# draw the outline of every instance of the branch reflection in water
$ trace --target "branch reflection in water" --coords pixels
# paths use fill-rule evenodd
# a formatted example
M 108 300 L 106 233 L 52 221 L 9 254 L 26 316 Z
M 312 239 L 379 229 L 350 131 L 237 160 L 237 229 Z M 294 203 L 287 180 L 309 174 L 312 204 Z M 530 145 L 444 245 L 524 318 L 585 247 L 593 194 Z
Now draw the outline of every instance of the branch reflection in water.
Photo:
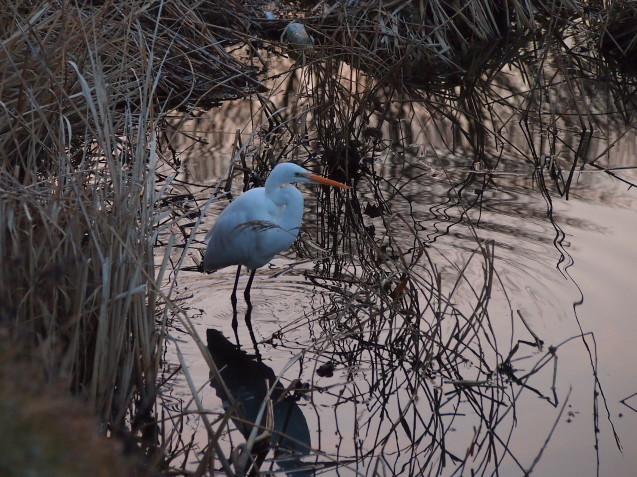
M 245 119 L 257 132 L 239 137 L 228 154 L 246 189 L 265 177 L 276 159 L 294 160 L 331 178 L 354 184 L 347 199 L 321 191 L 308 208 L 315 220 L 307 222 L 294 246 L 294 257 L 312 265 L 287 268 L 287 276 L 259 282 L 262 303 L 254 306 L 256 350 L 278 371 L 290 359 L 297 359 L 294 377 L 278 372 L 285 383 L 303 382 L 308 401 L 300 401 L 314 445 L 303 460 L 321 471 L 328 460 L 341 474 L 448 475 L 526 474 L 535 467 L 553 437 L 554 426 L 533 437 L 515 429 L 518 422 L 532 411 L 548 414 L 556 425 L 576 396 L 566 389 L 570 383 L 558 381 L 560 357 L 583 343 L 586 353 L 581 372 L 594 376 L 579 399 L 592 401 L 594 429 L 598 428 L 601 407 L 609 405 L 600 391 L 594 336 L 580 327 L 555 335 L 545 334 L 544 312 L 557 324 L 575 300 L 556 284 L 567 278 L 573 262 L 563 227 L 588 230 L 596 226 L 587 214 L 557 220 L 553 213 L 555 197 L 574 193 L 574 167 L 603 157 L 614 140 L 573 132 L 573 120 L 567 111 L 575 102 L 561 101 L 559 84 L 544 76 L 538 90 L 554 92 L 565 112 L 548 117 L 539 110 L 520 118 L 520 106 L 527 102 L 526 89 L 504 74 L 473 86 L 461 99 L 436 90 L 432 96 L 406 99 L 395 90 L 377 88 L 337 65 L 315 64 L 295 73 L 266 99 L 260 97 Z M 219 292 L 206 308 L 206 324 L 223 327 L 226 318 Z M 276 306 L 283 286 L 296 287 L 288 303 Z M 555 153 L 561 147 L 577 152 L 573 163 Z M 600 109 L 605 95 L 582 87 Z M 616 435 L 607 411 L 608 438 Z M 530 121 L 528 115 L 549 119 L 550 123 Z M 317 371 L 334 367 L 332 378 Z M 495 90 L 508 100 L 493 100 Z M 232 173 L 219 178 L 230 185 Z M 237 116 L 249 110 L 235 105 Z M 586 437 L 597 444 L 597 431 Z M 220 155 L 208 162 L 218 166 Z M 367 88 L 361 95 L 353 86 Z M 294 308 L 301 301 L 309 307 Z

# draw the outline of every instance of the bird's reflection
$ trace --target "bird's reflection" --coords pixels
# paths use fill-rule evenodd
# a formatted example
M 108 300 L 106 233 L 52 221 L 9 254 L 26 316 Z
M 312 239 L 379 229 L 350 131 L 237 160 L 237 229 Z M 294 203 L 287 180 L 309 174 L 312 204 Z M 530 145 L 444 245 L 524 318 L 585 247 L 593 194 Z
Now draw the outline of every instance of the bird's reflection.
M 207 345 L 225 386 L 218 382 L 211 375 L 211 385 L 226 407 L 230 405 L 226 389 L 235 401 L 237 409 L 231 410 L 234 423 L 245 438 L 249 436 L 260 409 L 270 387 L 277 380 L 273 370 L 262 362 L 257 360 L 233 344 L 218 330 L 207 329 Z M 287 475 L 302 476 L 312 476 L 314 472 L 302 458 L 310 454 L 311 441 L 307 422 L 299 406 L 293 397 L 285 395 L 286 391 L 281 384 L 277 384 L 271 396 L 273 412 L 273 421 L 270 438 L 252 450 L 258 467 L 262 464 L 270 449 L 274 449 L 275 462 Z M 260 425 L 266 426 L 265 415 Z

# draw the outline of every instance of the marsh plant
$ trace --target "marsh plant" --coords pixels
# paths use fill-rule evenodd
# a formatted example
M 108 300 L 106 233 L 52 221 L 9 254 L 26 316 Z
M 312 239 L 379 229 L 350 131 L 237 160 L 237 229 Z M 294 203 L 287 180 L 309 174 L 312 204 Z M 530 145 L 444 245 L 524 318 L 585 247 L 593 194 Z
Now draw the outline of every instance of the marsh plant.
M 337 416 L 358 415 L 352 428 L 335 422 L 336 432 L 351 435 L 354 447 L 333 454 L 306 447 L 300 451 L 307 472 L 345 466 L 361 471 L 415 475 L 490 475 L 505 458 L 529 474 L 543 453 L 530 463 L 519 462 L 509 447 L 519 395 L 530 392 L 563 411 L 567 401 L 557 399 L 554 370 L 548 387 L 534 383 L 541 369 L 555 369 L 561 343 L 547 348 L 515 307 L 509 305 L 510 328 L 526 329 L 526 338 L 503 340 L 492 324 L 492 296 L 507 293 L 498 274 L 497 244 L 477 234 L 484 191 L 495 186 L 502 157 L 517 155 L 538 183 L 564 264 L 568 262 L 563 233 L 552 215 L 551 198 L 567 195 L 577 168 L 596 168 L 625 181 L 604 163 L 615 142 L 593 157 L 589 150 L 591 132 L 609 123 L 629 130 L 634 120 L 634 79 L 615 63 L 634 48 L 634 28 L 621 28 L 636 16 L 631 2 L 614 2 L 609 10 L 599 2 L 501 2 L 378 1 L 321 3 L 321 8 L 301 12 L 299 5 L 281 4 L 270 19 L 262 2 L 168 2 L 145 0 L 91 2 L 18 0 L 0 10 L 0 357 L 39 385 L 0 393 L 0 416 L 13 411 L 17 395 L 26 422 L 40 417 L 42 395 L 54 388 L 53 415 L 81 400 L 80 428 L 120 439 L 122 451 L 139 456 L 132 473 L 184 473 L 194 472 L 256 475 L 282 453 L 268 450 L 280 428 L 273 427 L 275 410 L 286 397 L 313 402 L 320 395 Z M 294 356 L 278 375 L 257 364 L 269 381 L 255 419 L 249 419 L 193 325 L 193 308 L 172 296 L 186 265 L 197 269 L 206 212 L 233 192 L 262 184 L 273 164 L 291 159 L 353 186 L 348 193 L 320 191 L 294 252 L 312 265 L 301 274 L 320 294 L 310 313 L 292 320 L 257 346 L 285 346 Z M 176 353 L 181 369 L 174 372 L 163 363 L 167 340 L 179 347 L 175 334 L 184 330 L 202 353 L 216 390 L 228 407 L 217 413 L 204 408 L 181 351 Z M 213 125 L 233 147 L 214 186 L 198 183 L 190 162 L 215 144 L 204 137 L 207 112 L 229 99 L 249 98 L 212 111 Z M 170 407 L 165 393 L 175 375 L 184 377 L 205 430 L 205 445 L 182 434 L 189 411 Z M 301 16 L 315 44 L 301 53 L 280 41 L 292 11 Z M 446 200 L 422 213 L 413 202 L 415 180 L 427 176 L 432 191 L 444 184 Z M 463 236 L 461 260 L 436 242 L 452 232 Z M 601 405 L 595 355 L 582 331 L 593 369 L 595 422 Z M 513 365 L 519 354 L 531 349 L 537 359 L 522 372 Z M 344 370 L 337 384 L 325 385 L 314 371 Z M 452 438 L 457 423 L 474 430 L 469 441 Z M 305 342 L 286 342 L 285 333 L 307 328 Z M 451 169 L 447 156 L 464 153 L 463 169 Z M 527 139 L 523 150 L 508 137 L 514 128 Z M 283 72 L 269 70 L 269 56 L 283 59 Z M 0 382 L 15 375 L 1 370 Z

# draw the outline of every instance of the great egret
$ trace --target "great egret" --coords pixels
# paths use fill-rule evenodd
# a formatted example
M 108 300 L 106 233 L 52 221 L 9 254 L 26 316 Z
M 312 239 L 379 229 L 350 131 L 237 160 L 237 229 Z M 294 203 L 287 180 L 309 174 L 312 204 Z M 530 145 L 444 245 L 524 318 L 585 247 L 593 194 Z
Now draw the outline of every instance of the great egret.
M 347 189 L 347 185 L 316 175 L 293 163 L 288 162 L 276 165 L 265 182 L 265 187 L 259 187 L 246 191 L 224 209 L 206 236 L 207 245 L 204 257 L 204 271 L 212 272 L 231 265 L 239 265 L 231 298 L 235 312 L 236 310 L 236 293 L 242 264 L 246 266 L 251 272 L 244 294 L 247 305 L 251 309 L 250 290 L 256 270 L 269 262 L 274 256 L 290 247 L 298 236 L 303 214 L 303 195 L 290 183 L 301 182 L 312 182 Z

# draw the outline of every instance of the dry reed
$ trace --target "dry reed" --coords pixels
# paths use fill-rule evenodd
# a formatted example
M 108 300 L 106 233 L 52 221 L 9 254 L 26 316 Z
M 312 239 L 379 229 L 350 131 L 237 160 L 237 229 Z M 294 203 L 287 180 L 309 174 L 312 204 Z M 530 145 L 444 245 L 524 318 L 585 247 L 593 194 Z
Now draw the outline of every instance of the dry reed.
M 151 451 L 172 437 L 159 435 L 153 413 L 168 303 L 160 291 L 168 258 L 153 256 L 159 226 L 174 211 L 164 197 L 170 177 L 160 184 L 155 168 L 163 159 L 157 133 L 170 109 L 189 113 L 263 89 L 253 67 L 240 63 L 225 47 L 242 43 L 258 32 L 256 19 L 249 17 L 239 3 L 118 1 L 76 3 L 19 0 L 0 12 L 0 187 L 0 326 L 5 339 L 1 352 L 35 364 L 44 381 L 58 383 L 87 402 L 102 424 L 102 432 L 124 437 L 127 447 L 146 451 L 150 470 L 162 459 Z M 493 41 L 516 30 L 533 31 L 548 18 L 557 25 L 580 7 L 576 2 L 509 2 L 507 10 L 498 2 L 411 1 L 339 2 L 319 16 L 306 19 L 319 47 L 305 58 L 309 105 L 289 104 L 289 111 L 273 110 L 269 98 L 259 96 L 265 121 L 254 121 L 255 137 L 268 146 L 249 149 L 242 144 L 242 162 L 253 159 L 253 180 L 270 167 L 275 150 L 278 158 L 319 156 L 328 176 L 363 184 L 376 201 L 376 229 L 370 228 L 355 190 L 348 199 L 323 195 L 314 240 L 340 259 L 324 259 L 309 278 L 336 296 L 311 325 L 333 333 L 312 346 L 313 353 L 329 353 L 351 366 L 362 362 L 379 371 L 398 361 L 410 362 L 412 383 L 397 383 L 396 374 L 373 371 L 377 382 L 359 395 L 376 397 L 375 406 L 403 385 L 428 397 L 432 413 L 427 415 L 412 402 L 404 409 L 416 420 L 430 419 L 431 430 L 422 434 L 432 447 L 412 447 L 414 467 L 420 458 L 427 463 L 449 431 L 435 411 L 450 402 L 428 380 L 446 380 L 457 387 L 453 399 L 470 401 L 478 410 L 491 406 L 495 414 L 479 418 L 483 433 L 472 451 L 482 456 L 485 470 L 496 447 L 494 427 L 512 410 L 517 397 L 507 393 L 510 359 L 495 346 L 489 323 L 488 305 L 495 275 L 493 248 L 477 243 L 473 260 L 480 259 L 484 273 L 471 289 L 473 311 L 466 313 L 453 304 L 457 285 L 471 283 L 462 267 L 455 268 L 455 283 L 443 293 L 443 277 L 414 223 L 392 212 L 389 198 L 401 193 L 377 174 L 372 162 L 387 146 L 382 123 L 370 124 L 372 113 L 390 114 L 388 105 L 395 96 L 379 87 L 394 77 L 417 88 L 443 84 L 445 93 L 429 103 L 431 113 L 452 116 L 461 135 L 475 137 L 476 163 L 484 159 L 484 140 L 506 140 L 496 133 L 497 114 L 486 122 L 479 104 L 493 104 L 490 73 L 482 85 L 456 96 L 449 94 L 468 71 L 462 59 L 473 54 L 473 43 Z M 204 418 L 211 443 L 205 455 L 232 473 L 217 441 L 234 415 L 224 414 L 214 423 Z M 467 354 L 477 356 L 474 371 L 486 383 L 462 379 Z M 358 67 L 381 82 L 365 82 L 353 72 L 345 73 L 342 61 Z M 402 415 L 375 447 L 381 449 L 399 425 L 411 432 Z M 545 85 L 535 85 L 521 103 L 532 104 Z M 296 251 L 318 258 L 306 242 L 299 243 Z M 352 254 L 357 255 L 358 276 L 347 271 Z M 220 374 L 201 343 L 197 342 L 218 380 Z M 310 139 L 318 144 L 322 155 L 307 152 Z M 480 77 L 490 66 L 483 63 L 471 74 Z M 441 455 L 466 464 L 470 456 Z M 448 203 L 449 209 L 461 205 L 459 194 Z M 445 334 L 441 324 L 444 317 L 454 332 Z M 194 327 L 182 316 L 183 326 L 195 336 Z M 172 217 L 172 224 L 192 217 L 194 206 L 187 217 Z M 270 22 L 278 34 L 286 22 Z M 188 454 L 188 446 L 174 452 Z M 503 66 L 499 58 L 492 70 Z
M 224 49 L 218 37 L 193 8 L 173 2 L 159 3 L 150 1 L 58 2 L 21 0 L 5 6 L 0 13 L 0 199 L 0 326 L 6 339 L 0 351 L 30 363 L 40 371 L 44 382 L 63 383 L 67 390 L 85 401 L 101 422 L 101 432 L 124 437 L 129 451 L 140 447 L 143 452 L 157 445 L 157 428 L 153 418 L 157 377 L 164 330 L 160 291 L 162 271 L 155 266 L 154 246 L 162 189 L 158 184 L 155 168 L 160 160 L 155 133 L 165 113 L 172 108 L 208 107 L 217 100 L 237 97 L 260 87 L 247 68 L 239 64 Z M 150 468 L 159 460 L 150 454 Z
M 2 107 L 0 111 L 0 158 L 24 169 L 33 166 L 34 158 L 51 165 L 57 151 L 71 148 L 75 165 L 81 160 L 85 137 L 95 136 L 101 120 L 117 133 L 127 127 L 125 110 L 146 110 L 153 114 L 174 109 L 209 108 L 219 100 L 239 97 L 262 87 L 254 78 L 255 69 L 241 64 L 223 49 L 225 27 L 219 35 L 193 7 L 174 2 L 159 3 L 141 0 L 129 2 L 54 2 L 21 0 L 2 10 L 0 55 Z M 90 110 L 91 103 L 85 100 L 87 87 L 100 102 L 108 102 L 110 110 Z M 152 90 L 153 96 L 145 99 L 140 97 L 140 87 Z M 103 91 L 93 89 L 98 82 L 105 86 Z M 104 93 L 105 97 L 97 98 L 97 93 Z M 216 10 L 222 16 L 222 8 Z

